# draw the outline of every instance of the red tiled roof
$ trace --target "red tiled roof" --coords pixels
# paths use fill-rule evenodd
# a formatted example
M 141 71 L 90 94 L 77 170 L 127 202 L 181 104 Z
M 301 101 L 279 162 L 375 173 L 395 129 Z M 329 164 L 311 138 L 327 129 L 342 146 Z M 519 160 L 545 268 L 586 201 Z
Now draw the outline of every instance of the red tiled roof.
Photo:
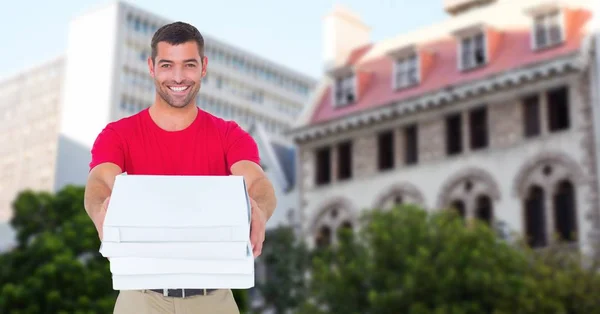
M 339 118 L 354 113 L 386 105 L 401 100 L 423 95 L 453 85 L 479 80 L 505 71 L 522 67 L 555 58 L 572 53 L 579 49 L 584 35 L 581 29 L 591 17 L 591 13 L 586 11 L 575 11 L 571 20 L 573 27 L 567 37 L 567 41 L 560 46 L 541 51 L 533 51 L 530 47 L 530 29 L 519 31 L 501 31 L 502 38 L 495 57 L 490 63 L 481 68 L 463 73 L 457 69 L 457 42 L 451 38 L 427 43 L 419 47 L 434 52 L 433 66 L 419 85 L 404 90 L 396 91 L 392 89 L 393 59 L 387 56 L 372 59 L 360 64 L 360 69 L 372 74 L 368 85 L 356 103 L 342 108 L 335 108 L 331 98 L 332 86 L 327 87 L 324 92 L 313 113 L 310 124 L 315 124 Z M 356 49 L 350 56 L 348 61 L 354 64 L 372 47 L 368 45 Z

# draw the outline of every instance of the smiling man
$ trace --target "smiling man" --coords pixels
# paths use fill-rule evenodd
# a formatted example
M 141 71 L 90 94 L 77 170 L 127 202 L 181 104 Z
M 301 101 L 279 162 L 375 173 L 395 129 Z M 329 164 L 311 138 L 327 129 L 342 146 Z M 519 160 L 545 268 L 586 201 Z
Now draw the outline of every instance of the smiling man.
M 91 151 L 90 171 L 85 192 L 85 208 L 102 239 L 102 227 L 115 178 L 119 173 L 161 175 L 240 175 L 245 178 L 252 207 L 251 230 L 250 240 L 254 248 L 255 257 L 260 255 L 265 235 L 265 227 L 277 204 L 272 185 L 260 166 L 258 148 L 253 138 L 235 122 L 224 120 L 198 108 L 196 102 L 202 79 L 207 73 L 208 60 L 204 54 L 204 39 L 194 26 L 179 21 L 161 27 L 154 35 L 151 43 L 152 55 L 148 59 L 149 72 L 155 83 L 156 91 L 154 103 L 148 108 L 134 115 L 108 124 L 98 136 Z M 240 313 L 230 289 L 204 289 L 169 289 L 166 297 L 163 290 L 120 291 L 113 313 Z

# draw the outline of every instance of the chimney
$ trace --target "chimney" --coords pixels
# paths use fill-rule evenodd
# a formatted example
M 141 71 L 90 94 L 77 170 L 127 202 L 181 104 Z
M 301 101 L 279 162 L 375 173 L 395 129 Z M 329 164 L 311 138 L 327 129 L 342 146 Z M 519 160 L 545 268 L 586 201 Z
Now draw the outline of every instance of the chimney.
M 447 13 L 454 16 L 472 11 L 474 11 L 479 8 L 487 6 L 497 2 L 497 0 L 443 0 L 444 8 Z
M 370 28 L 363 23 L 359 16 L 355 14 L 348 9 L 340 5 L 336 5 L 331 13 L 325 16 L 324 21 L 323 47 L 324 49 L 323 53 L 325 68 L 327 70 L 342 65 L 351 51 L 358 47 L 368 44 L 370 39 Z

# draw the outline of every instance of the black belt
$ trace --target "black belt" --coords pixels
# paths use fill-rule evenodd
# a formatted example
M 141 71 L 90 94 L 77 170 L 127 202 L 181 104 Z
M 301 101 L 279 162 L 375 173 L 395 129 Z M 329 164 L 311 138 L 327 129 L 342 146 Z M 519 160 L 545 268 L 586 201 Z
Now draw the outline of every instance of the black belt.
M 204 295 L 202 296 L 208 295 L 217 290 L 218 289 L 165 289 L 167 290 L 159 289 L 152 289 L 149 291 L 160 293 L 167 297 L 173 297 L 182 298 L 200 295 Z

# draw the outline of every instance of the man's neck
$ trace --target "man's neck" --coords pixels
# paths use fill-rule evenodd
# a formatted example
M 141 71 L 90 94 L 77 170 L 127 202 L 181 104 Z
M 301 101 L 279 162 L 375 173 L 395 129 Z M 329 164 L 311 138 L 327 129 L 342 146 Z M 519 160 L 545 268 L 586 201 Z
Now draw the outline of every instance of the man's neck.
M 163 104 L 159 102 L 155 102 L 149 109 L 149 113 L 153 121 L 161 128 L 170 132 L 183 130 L 190 126 L 196 118 L 199 111 L 195 103 L 191 103 L 183 108 L 173 108 L 167 104 Z

